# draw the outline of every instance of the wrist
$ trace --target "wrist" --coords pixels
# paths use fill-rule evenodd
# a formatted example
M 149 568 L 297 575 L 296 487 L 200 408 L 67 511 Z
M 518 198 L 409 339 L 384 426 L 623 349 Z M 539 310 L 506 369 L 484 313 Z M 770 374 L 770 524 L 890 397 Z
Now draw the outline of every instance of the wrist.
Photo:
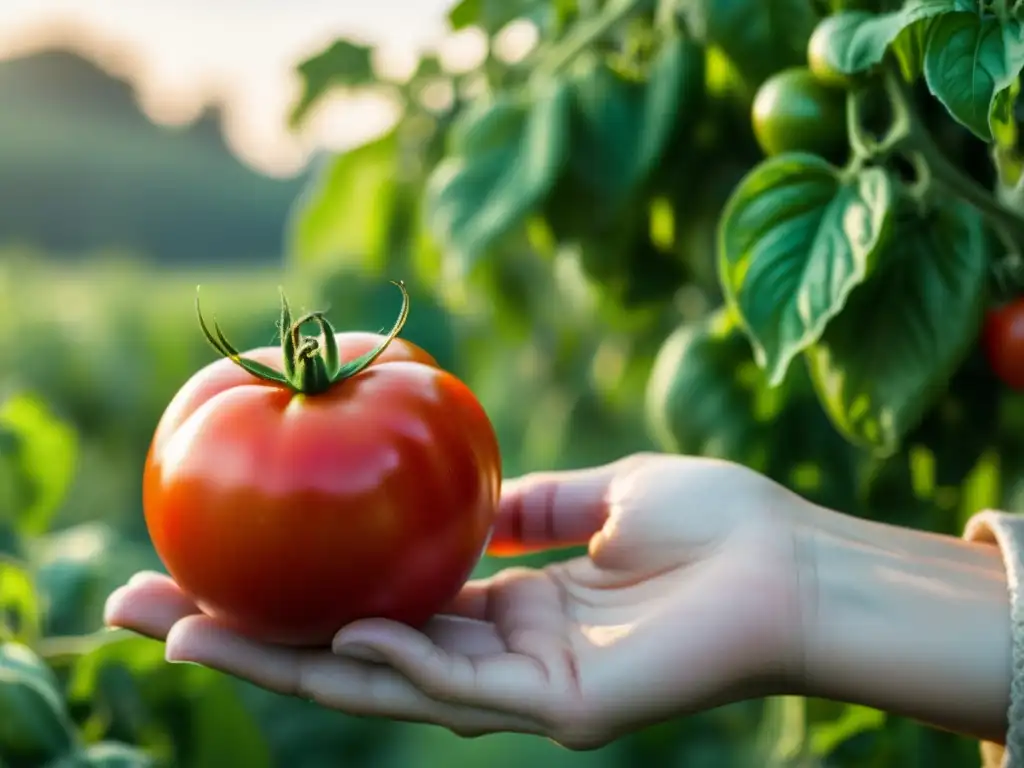
M 815 508 L 798 528 L 807 552 L 800 575 L 805 603 L 800 694 L 866 705 L 984 739 L 1001 740 L 1005 733 L 1012 670 L 1010 608 L 1005 573 L 999 548 L 950 537 L 899 528 Z

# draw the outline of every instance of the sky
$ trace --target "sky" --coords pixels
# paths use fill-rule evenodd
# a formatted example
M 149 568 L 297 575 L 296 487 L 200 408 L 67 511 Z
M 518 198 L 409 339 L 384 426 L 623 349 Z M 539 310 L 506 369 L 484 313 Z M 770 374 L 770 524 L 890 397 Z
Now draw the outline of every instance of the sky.
M 289 175 L 300 170 L 316 148 L 344 149 L 381 133 L 394 117 L 393 107 L 377 97 L 336 97 L 299 136 L 289 132 L 284 121 L 300 86 L 293 69 L 299 61 L 342 36 L 380 45 L 380 64 L 397 72 L 412 68 L 418 51 L 439 47 L 444 61 L 454 68 L 469 66 L 482 54 L 482 38 L 475 30 L 451 35 L 444 17 L 453 0 L 0 0 L 0 60 L 57 45 L 79 50 L 116 75 L 130 80 L 146 113 L 157 122 L 180 123 L 196 118 L 206 103 L 219 102 L 225 107 L 225 137 L 242 160 L 271 175 Z

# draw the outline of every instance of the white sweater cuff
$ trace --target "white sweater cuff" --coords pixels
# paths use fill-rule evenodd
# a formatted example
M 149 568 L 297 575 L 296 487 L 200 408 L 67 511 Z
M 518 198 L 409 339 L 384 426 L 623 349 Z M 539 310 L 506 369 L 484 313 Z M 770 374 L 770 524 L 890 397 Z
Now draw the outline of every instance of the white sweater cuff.
M 1006 746 L 1001 761 L 994 764 L 1005 768 L 1024 768 L 1024 585 L 1024 517 L 986 509 L 971 517 L 965 528 L 963 538 L 976 542 L 994 544 L 1000 548 L 1006 571 L 1011 613 L 1011 623 L 1013 636 L 1012 649 L 1012 662 L 1013 666 Z M 991 755 L 993 750 L 986 748 L 983 752 Z

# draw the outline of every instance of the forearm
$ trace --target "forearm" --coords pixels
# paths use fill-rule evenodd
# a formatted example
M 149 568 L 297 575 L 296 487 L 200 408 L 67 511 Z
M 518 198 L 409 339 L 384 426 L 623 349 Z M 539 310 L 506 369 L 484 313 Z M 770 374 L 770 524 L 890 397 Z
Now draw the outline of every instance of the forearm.
M 997 547 L 870 522 L 817 509 L 807 528 L 813 541 L 807 579 L 812 595 L 808 603 L 805 681 L 807 695 L 863 704 L 917 719 L 939 727 L 993 741 L 1004 740 L 1012 667 L 1010 610 L 1004 565 Z

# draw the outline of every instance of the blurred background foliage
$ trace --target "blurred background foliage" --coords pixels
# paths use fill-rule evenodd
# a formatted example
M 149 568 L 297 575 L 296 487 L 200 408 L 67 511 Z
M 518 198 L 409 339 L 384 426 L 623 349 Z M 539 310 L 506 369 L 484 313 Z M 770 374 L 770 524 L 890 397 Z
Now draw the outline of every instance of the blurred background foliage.
M 752 92 L 769 74 L 803 61 L 807 38 L 823 10 L 802 0 L 709 0 L 670 36 L 657 20 L 669 5 L 615 0 L 462 0 L 449 11 L 451 29 L 480 28 L 488 41 L 486 57 L 472 70 L 450 73 L 428 52 L 408 78 L 386 77 L 374 69 L 371 48 L 340 40 L 300 65 L 305 88 L 291 119 L 300 126 L 328 90 L 372 88 L 401 104 L 400 120 L 378 138 L 341 154 L 323 156 L 294 178 L 271 178 L 247 167 L 227 148 L 215 109 L 182 128 L 156 126 L 139 110 L 130 87 L 75 53 L 53 49 L 0 63 L 0 541 L 0 597 L 7 643 L 0 655 L 0 766 L 243 766 L 422 768 L 445 765 L 657 766 L 977 766 L 977 744 L 872 710 L 793 698 L 738 704 L 646 730 L 593 753 L 572 753 L 539 739 L 504 734 L 466 741 L 437 728 L 351 718 L 270 694 L 204 669 L 165 665 L 159 643 L 99 629 L 104 597 L 139 567 L 159 567 L 147 540 L 140 505 L 141 470 L 153 427 L 177 387 L 212 357 L 192 314 L 195 285 L 202 283 L 208 305 L 241 348 L 273 342 L 278 284 L 303 306 L 328 307 L 338 328 L 376 329 L 388 325 L 398 305 L 388 279 L 405 279 L 413 296 L 406 333 L 476 390 L 498 429 L 508 477 L 536 469 L 584 466 L 650 448 L 726 456 L 756 467 L 824 504 L 893 521 L 957 534 L 966 515 L 983 504 L 1014 505 L 1013 444 L 995 456 L 967 428 L 960 409 L 998 401 L 984 366 L 967 367 L 926 427 L 932 449 L 909 449 L 874 472 L 866 491 L 849 483 L 858 456 L 834 431 L 802 381 L 789 382 L 785 402 L 772 402 L 746 342 L 716 310 L 722 302 L 714 269 L 715 229 L 723 202 L 742 175 L 761 159 L 748 122 Z M 726 339 L 700 367 L 688 363 L 700 351 L 691 330 L 705 323 Z M 540 42 L 517 55 L 503 54 L 502 40 L 528 23 Z M 665 405 L 654 415 L 644 403 L 656 357 Z M 1020 402 L 1003 398 L 998 422 L 1010 433 L 1020 424 Z M 947 125 L 945 142 L 966 162 L 976 148 Z M 507 564 L 486 558 L 481 573 Z

